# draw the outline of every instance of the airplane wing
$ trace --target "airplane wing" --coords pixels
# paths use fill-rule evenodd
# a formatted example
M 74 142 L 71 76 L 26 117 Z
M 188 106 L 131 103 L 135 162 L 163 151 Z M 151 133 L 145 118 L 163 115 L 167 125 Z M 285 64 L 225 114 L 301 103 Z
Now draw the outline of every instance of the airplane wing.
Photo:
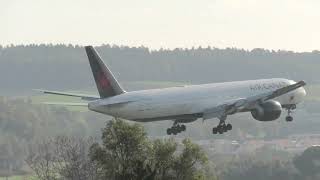
M 83 100 L 87 100 L 88 101 L 100 99 L 100 97 L 99 96 L 91 95 L 80 94 L 74 93 L 70 93 L 58 91 L 53 91 L 38 89 L 33 89 L 36 91 L 41 92 L 47 94 L 59 95 L 64 96 L 79 97 Z
M 225 103 L 216 107 L 205 110 L 203 114 L 203 118 L 204 120 L 214 118 L 218 118 L 238 112 L 244 109 L 249 109 L 253 107 L 258 103 L 261 103 L 271 99 L 275 98 L 292 91 L 306 85 L 305 81 L 300 81 L 296 83 L 267 93 L 263 93 L 259 95 L 249 97 L 240 99 L 236 99 Z

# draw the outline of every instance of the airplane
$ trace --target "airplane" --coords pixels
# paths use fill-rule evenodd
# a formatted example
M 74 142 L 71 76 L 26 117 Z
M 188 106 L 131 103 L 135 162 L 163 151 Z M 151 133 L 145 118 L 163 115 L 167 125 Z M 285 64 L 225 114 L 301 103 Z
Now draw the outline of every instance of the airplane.
M 307 84 L 303 81 L 296 82 L 292 80 L 281 78 L 264 79 L 216 83 L 209 84 L 191 85 L 158 89 L 143 90 L 127 92 L 120 85 L 110 70 L 104 63 L 96 50 L 91 46 L 85 46 L 85 49 L 97 88 L 99 96 L 63 92 L 59 91 L 37 90 L 47 94 L 77 97 L 88 102 L 84 104 L 68 103 L 50 103 L 61 105 L 87 106 L 89 110 L 119 118 L 125 119 L 138 122 L 148 122 L 166 120 L 173 120 L 173 126 L 167 129 L 167 135 L 176 135 L 186 130 L 185 123 L 189 123 L 199 119 L 206 120 L 216 118 L 219 120 L 219 124 L 211 130 L 213 134 L 222 134 L 228 131 L 232 130 L 232 125 L 226 122 L 228 116 L 242 112 L 250 112 L 254 119 L 260 121 L 272 121 L 279 118 L 283 110 L 287 111 L 286 121 L 290 122 L 294 119 L 291 115 L 297 104 L 303 101 L 306 94 L 304 87 Z

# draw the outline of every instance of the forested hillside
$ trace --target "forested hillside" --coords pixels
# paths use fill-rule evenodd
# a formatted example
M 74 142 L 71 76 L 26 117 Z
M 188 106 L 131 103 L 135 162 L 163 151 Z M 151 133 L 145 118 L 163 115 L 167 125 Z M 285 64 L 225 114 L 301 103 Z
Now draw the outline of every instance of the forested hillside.
M 143 47 L 133 47 L 104 45 L 96 48 L 122 84 L 131 89 L 126 83 L 136 81 L 145 81 L 152 82 L 157 81 L 189 83 L 195 84 L 213 82 L 279 77 L 283 77 L 298 80 L 302 79 L 310 83 L 319 83 L 318 78 L 320 74 L 318 70 L 320 66 L 320 52 L 297 53 L 285 51 L 272 51 L 261 49 L 254 49 L 251 51 L 230 48 L 224 49 L 220 49 L 209 47 L 203 48 L 164 50 L 166 49 L 153 50 Z M 0 76 L 1 92 L 6 95 L 21 95 L 21 92 L 29 94 L 31 89 L 38 88 L 63 89 L 93 89 L 94 85 L 84 49 L 84 47 L 68 45 L 29 45 L 27 46 L 18 46 L 0 47 Z

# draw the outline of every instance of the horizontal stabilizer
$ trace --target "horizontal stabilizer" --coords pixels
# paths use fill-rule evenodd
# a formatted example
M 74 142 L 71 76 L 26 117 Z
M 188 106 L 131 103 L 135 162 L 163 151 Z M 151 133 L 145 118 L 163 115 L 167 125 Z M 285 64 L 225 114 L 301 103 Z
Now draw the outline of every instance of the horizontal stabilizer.
M 100 99 L 100 97 L 99 96 L 91 95 L 82 94 L 74 93 L 70 93 L 58 91 L 53 91 L 38 89 L 33 89 L 36 91 L 41 92 L 47 94 L 57 95 L 64 96 L 79 97 L 84 100 L 88 100 L 88 101 Z

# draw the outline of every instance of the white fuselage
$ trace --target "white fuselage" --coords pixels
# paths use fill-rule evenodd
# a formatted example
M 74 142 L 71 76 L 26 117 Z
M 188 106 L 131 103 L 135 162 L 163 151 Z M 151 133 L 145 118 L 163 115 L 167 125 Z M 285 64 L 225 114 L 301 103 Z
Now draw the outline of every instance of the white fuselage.
M 142 121 L 153 121 L 163 119 L 173 119 L 176 117 L 187 115 L 199 115 L 207 109 L 217 106 L 221 104 L 235 101 L 244 98 L 275 90 L 295 83 L 294 81 L 285 79 L 263 79 L 259 80 L 240 81 L 219 83 L 196 85 L 192 85 L 188 86 L 146 90 L 129 92 L 109 98 L 97 100 L 89 103 L 89 109 L 94 111 L 113 116 L 131 120 Z M 302 87 L 274 99 L 282 104 L 282 106 L 296 104 L 302 101 L 303 98 L 306 94 L 305 90 Z

